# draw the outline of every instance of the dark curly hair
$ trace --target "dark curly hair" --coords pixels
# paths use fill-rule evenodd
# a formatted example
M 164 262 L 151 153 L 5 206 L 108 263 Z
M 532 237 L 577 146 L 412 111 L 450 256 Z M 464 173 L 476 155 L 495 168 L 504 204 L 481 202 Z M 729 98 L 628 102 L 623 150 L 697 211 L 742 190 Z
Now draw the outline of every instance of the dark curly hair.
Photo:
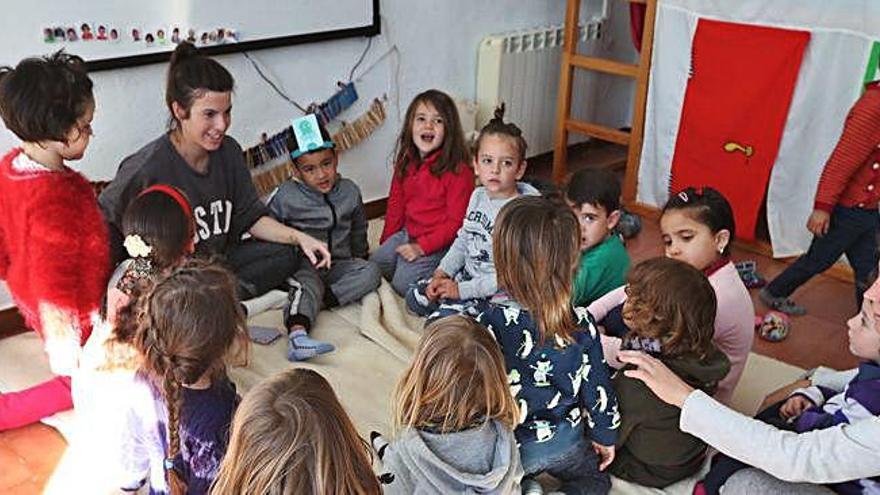
M 84 60 L 61 50 L 47 56 L 23 59 L 15 68 L 8 66 L 0 67 L 0 116 L 8 129 L 24 142 L 52 141 L 67 142 L 67 136 L 94 101 L 93 84 L 88 76 Z
M 640 337 L 655 338 L 660 340 L 663 354 L 667 356 L 695 355 L 700 359 L 707 357 L 713 350 L 714 325 L 717 303 L 715 292 L 704 274 L 689 264 L 671 258 L 657 257 L 640 262 L 628 273 L 626 290 L 627 300 L 624 306 L 623 314 L 634 333 Z

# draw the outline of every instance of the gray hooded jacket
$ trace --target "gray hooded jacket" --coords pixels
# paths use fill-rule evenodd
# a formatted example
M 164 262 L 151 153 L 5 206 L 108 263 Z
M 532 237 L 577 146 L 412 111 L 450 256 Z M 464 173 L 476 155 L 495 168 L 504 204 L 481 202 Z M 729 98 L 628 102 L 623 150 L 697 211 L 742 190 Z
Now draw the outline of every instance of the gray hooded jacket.
M 367 218 L 360 190 L 355 183 L 340 176 L 332 189 L 328 193 L 323 194 L 294 179 L 289 180 L 280 185 L 270 196 L 268 206 L 273 216 L 279 221 L 291 227 L 298 229 L 319 240 L 326 242 L 334 259 L 364 258 L 368 255 L 367 232 Z
M 504 495 L 521 493 L 520 483 L 523 473 L 518 450 L 513 432 L 497 421 L 492 420 L 478 427 L 455 433 L 437 434 L 410 428 L 387 447 L 383 461 L 384 465 L 383 472 L 394 474 L 394 480 L 383 487 L 385 495 L 406 494 L 491 494 Z

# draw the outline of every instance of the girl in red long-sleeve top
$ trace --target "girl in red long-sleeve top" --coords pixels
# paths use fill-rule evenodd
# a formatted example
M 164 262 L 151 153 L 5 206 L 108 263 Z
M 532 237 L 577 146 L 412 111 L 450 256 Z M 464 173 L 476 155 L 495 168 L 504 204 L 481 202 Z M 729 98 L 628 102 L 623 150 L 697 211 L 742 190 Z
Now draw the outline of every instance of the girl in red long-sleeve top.
M 89 336 L 103 297 L 109 273 L 108 235 L 92 187 L 82 175 L 68 167 L 65 162 L 82 158 L 92 136 L 91 123 L 95 107 L 92 86 L 82 58 L 59 52 L 47 57 L 25 59 L 15 67 L 0 67 L 0 114 L 7 128 L 23 141 L 21 146 L 10 151 L 0 161 L 0 279 L 4 279 L 27 325 L 37 331 L 43 339 L 52 371 L 60 376 L 29 389 L 0 395 L 0 430 L 22 426 L 72 406 L 69 375 L 77 366 L 81 346 Z
M 404 295 L 408 287 L 422 278 L 429 278 L 452 243 L 461 224 L 474 186 L 474 174 L 468 163 L 468 153 L 457 110 L 453 100 L 443 92 L 432 89 L 417 95 L 409 107 L 395 150 L 395 164 L 380 247 L 371 257 L 399 295 Z
M 788 298 L 794 291 L 815 275 L 826 270 L 845 254 L 855 274 L 855 294 L 856 308 L 861 308 L 864 292 L 870 284 L 871 274 L 876 270 L 880 256 L 877 239 L 880 228 L 878 205 L 880 198 L 880 82 L 868 84 L 864 93 L 851 108 L 845 120 L 841 136 L 824 167 L 815 196 L 814 209 L 807 222 L 807 228 L 814 236 L 808 251 L 760 291 L 761 300 L 770 307 L 789 314 L 802 315 L 807 310 Z

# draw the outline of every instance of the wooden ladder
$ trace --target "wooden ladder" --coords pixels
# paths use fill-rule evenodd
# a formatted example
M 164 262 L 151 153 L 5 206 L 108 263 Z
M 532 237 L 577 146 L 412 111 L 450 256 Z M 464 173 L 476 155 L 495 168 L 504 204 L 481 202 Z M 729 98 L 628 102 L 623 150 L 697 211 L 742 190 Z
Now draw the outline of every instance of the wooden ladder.
M 567 174 L 567 147 L 569 132 L 575 132 L 605 141 L 627 146 L 628 150 L 625 177 L 622 191 L 624 203 L 629 204 L 635 201 L 638 171 L 644 128 L 645 109 L 653 40 L 657 0 L 623 0 L 628 2 L 646 4 L 646 8 L 639 64 L 630 64 L 602 58 L 577 54 L 578 22 L 581 0 L 567 0 L 567 5 L 564 29 L 565 43 L 563 47 L 555 139 L 553 169 L 553 181 L 560 185 Z M 627 132 L 611 128 L 595 123 L 576 120 L 571 117 L 572 81 L 575 68 L 634 78 L 636 82 L 631 131 Z

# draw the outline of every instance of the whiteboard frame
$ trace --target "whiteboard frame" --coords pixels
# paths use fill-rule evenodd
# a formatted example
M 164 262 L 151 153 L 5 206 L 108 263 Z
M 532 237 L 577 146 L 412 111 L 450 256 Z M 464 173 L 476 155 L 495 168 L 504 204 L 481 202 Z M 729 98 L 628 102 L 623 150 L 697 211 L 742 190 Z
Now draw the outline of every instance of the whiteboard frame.
M 381 31 L 379 0 L 372 0 L 372 24 L 357 27 L 261 39 L 250 41 L 217 45 L 199 48 L 200 53 L 211 56 L 272 48 L 302 44 L 320 42 L 348 38 L 378 36 Z M 90 72 L 109 70 L 168 62 L 173 51 L 173 47 L 166 51 L 118 57 L 91 59 L 85 61 Z

